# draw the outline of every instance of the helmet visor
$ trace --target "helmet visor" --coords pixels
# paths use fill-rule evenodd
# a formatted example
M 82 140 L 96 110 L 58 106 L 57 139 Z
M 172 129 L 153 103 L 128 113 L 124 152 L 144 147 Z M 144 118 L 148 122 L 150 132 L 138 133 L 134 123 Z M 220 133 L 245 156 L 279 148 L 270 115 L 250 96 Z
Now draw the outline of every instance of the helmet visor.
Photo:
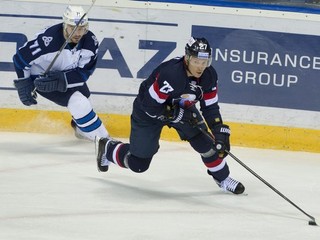
M 206 63 L 206 67 L 209 67 L 212 63 L 212 54 L 208 52 L 197 52 L 197 54 L 191 54 L 190 58 L 190 62 L 192 60 L 195 66 L 196 65 L 201 65 L 205 62 Z M 211 51 L 212 53 L 212 48 Z
M 211 65 L 212 61 L 211 57 L 207 58 L 203 58 L 194 56 L 190 56 L 189 60 L 189 64 L 193 65 L 195 67 L 209 67 Z

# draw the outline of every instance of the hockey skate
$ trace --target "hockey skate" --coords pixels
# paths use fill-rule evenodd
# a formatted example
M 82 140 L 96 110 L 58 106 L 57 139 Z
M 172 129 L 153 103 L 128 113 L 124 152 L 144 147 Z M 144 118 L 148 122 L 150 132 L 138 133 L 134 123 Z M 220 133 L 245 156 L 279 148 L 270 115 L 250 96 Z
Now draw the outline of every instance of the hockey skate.
M 226 192 L 230 192 L 236 194 L 242 194 L 244 192 L 245 188 L 242 183 L 230 177 L 227 177 L 226 179 L 221 182 L 215 180 L 218 185 L 222 190 Z
M 98 171 L 103 172 L 107 172 L 109 167 L 110 162 L 107 160 L 106 155 L 106 148 L 107 142 L 111 139 L 105 138 L 100 138 L 96 136 L 95 141 L 95 149 L 97 164 Z
M 87 137 L 82 134 L 81 133 L 79 129 L 73 119 L 71 121 L 71 127 L 74 129 L 76 138 L 84 140 L 93 141 L 91 140 Z
M 221 181 L 219 181 L 213 177 L 213 178 L 217 184 L 222 190 L 226 192 L 230 192 L 234 194 L 242 194 L 245 190 L 245 188 L 242 183 L 230 177 L 228 177 L 224 180 L 220 182 Z M 213 176 L 211 172 L 209 170 L 207 171 L 209 175 Z
M 114 140 L 110 138 L 102 138 L 96 137 L 95 140 L 95 145 L 97 164 L 98 170 L 101 172 L 107 172 L 111 162 L 112 161 L 108 160 L 108 156 L 110 160 L 112 158 L 112 154 L 111 150 L 114 149 L 114 146 L 121 142 Z

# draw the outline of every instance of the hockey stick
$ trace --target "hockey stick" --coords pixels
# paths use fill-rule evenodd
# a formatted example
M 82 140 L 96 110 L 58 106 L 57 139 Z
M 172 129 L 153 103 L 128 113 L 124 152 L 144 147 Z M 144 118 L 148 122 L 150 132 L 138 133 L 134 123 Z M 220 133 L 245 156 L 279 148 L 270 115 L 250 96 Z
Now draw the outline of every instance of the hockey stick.
M 230 158 L 231 157 L 242 166 L 252 174 L 266 185 L 284 199 L 300 211 L 311 219 L 308 223 L 310 225 L 318 226 L 315 220 L 315 218 L 307 213 L 299 207 L 284 195 L 278 190 L 265 180 L 259 175 L 250 168 L 245 164 L 238 158 L 229 151 L 227 150 L 224 151 L 229 154 Z M 193 125 L 195 126 L 205 135 L 212 141 L 214 142 L 214 140 L 212 136 L 206 131 L 198 125 Z M 222 146 L 218 144 L 216 147 L 218 150 L 222 148 Z
M 89 12 L 93 6 L 95 4 L 96 0 L 92 0 L 92 2 L 89 8 L 82 16 L 77 23 L 68 37 L 60 48 L 51 62 L 43 74 L 44 76 L 49 72 L 56 61 L 57 59 L 60 55 L 63 50 L 69 42 L 72 37 L 78 28 L 80 24 L 84 18 Z M 32 92 L 32 94 L 34 97 L 35 99 L 37 96 L 36 91 L 36 87 Z

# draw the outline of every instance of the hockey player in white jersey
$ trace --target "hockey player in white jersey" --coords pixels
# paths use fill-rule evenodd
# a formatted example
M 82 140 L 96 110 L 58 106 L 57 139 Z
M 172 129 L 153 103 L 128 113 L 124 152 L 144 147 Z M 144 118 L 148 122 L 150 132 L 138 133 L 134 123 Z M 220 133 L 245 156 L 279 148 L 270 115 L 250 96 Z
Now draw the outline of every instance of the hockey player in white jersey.
M 90 100 L 90 91 L 86 82 L 95 69 L 97 61 L 97 55 L 99 42 L 96 37 L 89 29 L 89 25 L 88 18 L 84 10 L 81 6 L 68 6 L 63 15 L 63 22 L 49 27 L 39 34 L 32 40 L 25 43 L 16 53 L 13 57 L 13 60 L 18 79 L 14 80 L 14 84 L 18 92 L 19 98 L 24 105 L 29 106 L 37 104 L 37 94 L 63 107 L 67 107 L 72 116 L 71 124 L 75 131 L 76 137 L 94 140 L 95 136 L 104 137 L 109 137 L 108 132 L 102 122 L 93 109 Z M 66 42 L 67 39 L 68 41 L 64 49 L 60 49 Z M 61 53 L 55 61 L 53 60 L 57 55 L 57 53 Z M 51 69 L 49 66 L 53 62 Z

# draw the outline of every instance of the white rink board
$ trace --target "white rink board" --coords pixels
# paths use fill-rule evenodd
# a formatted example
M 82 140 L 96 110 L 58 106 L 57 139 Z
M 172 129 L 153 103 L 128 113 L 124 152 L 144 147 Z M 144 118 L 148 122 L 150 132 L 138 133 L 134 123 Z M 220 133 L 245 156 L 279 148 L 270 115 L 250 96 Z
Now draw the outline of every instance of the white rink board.
M 121 77 L 118 71 L 113 69 L 97 68 L 88 83 L 93 92 L 113 93 L 106 95 L 92 94 L 94 108 L 99 112 L 129 115 L 131 111 L 131 104 L 134 96 L 123 96 L 123 94 L 133 95 L 137 93 L 139 85 L 143 79 L 137 77 L 138 71 L 155 55 L 156 51 L 139 49 L 139 40 L 152 40 L 168 42 L 176 42 L 176 48 L 166 59 L 183 54 L 185 44 L 191 33 L 191 25 L 197 25 L 214 26 L 230 28 L 250 29 L 289 33 L 297 33 L 309 35 L 320 35 L 319 23 L 320 17 L 316 15 L 295 13 L 284 13 L 243 9 L 237 10 L 230 8 L 218 8 L 211 9 L 207 7 L 195 6 L 191 8 L 185 5 L 172 4 L 166 5 L 159 3 L 147 4 L 143 2 L 121 1 L 107 1 L 97 0 L 96 4 L 89 13 L 89 19 L 95 19 L 90 22 L 90 29 L 97 35 L 99 42 L 107 38 L 115 41 L 133 77 Z M 52 24 L 61 22 L 57 19 L 35 18 L 17 18 L 12 16 L 16 14 L 60 17 L 67 4 L 76 2 L 88 8 L 91 1 L 43 1 L 39 2 L 27 1 L 0 1 L 2 12 L 9 16 L 1 16 L 0 33 L 22 33 L 30 39 L 43 28 Z M 266 125 L 285 126 L 319 129 L 320 113 L 316 111 L 310 111 L 221 103 L 221 109 L 225 121 L 252 123 Z M 12 90 L 1 90 L 0 99 L 2 107 L 11 108 L 24 108 Z M 12 56 L 15 51 L 15 43 L 0 42 L 0 61 L 12 62 Z M 12 81 L 15 77 L 15 72 L 1 72 L 2 76 L 0 87 L 7 88 L 12 88 Z M 65 110 L 39 97 L 39 104 L 32 109 L 57 110 Z M 102 59 L 108 60 L 112 57 L 107 52 Z M 112 94 L 121 94 L 116 97 Z M 98 19 L 103 21 L 94 21 Z

